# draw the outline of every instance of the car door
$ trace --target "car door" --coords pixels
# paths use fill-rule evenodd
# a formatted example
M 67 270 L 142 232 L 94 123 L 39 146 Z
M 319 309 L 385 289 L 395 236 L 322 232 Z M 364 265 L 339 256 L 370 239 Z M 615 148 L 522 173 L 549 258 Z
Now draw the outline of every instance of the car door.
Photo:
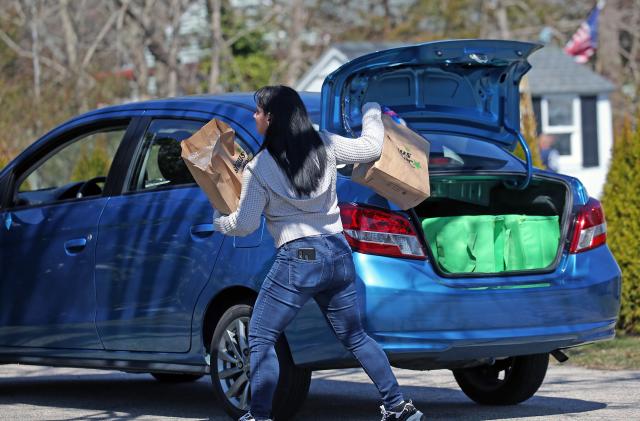
M 105 208 L 100 220 L 96 268 L 97 305 L 96 326 L 105 348 L 111 350 L 171 352 L 186 352 L 190 350 L 192 317 L 198 297 L 210 277 L 224 236 L 213 230 L 212 218 L 213 210 L 205 195 L 194 181 L 182 159 L 180 143 L 204 125 L 208 120 L 160 117 L 151 119 L 132 159 L 130 174 L 123 194 L 112 198 Z
M 0 278 L 0 346 L 90 349 L 103 349 L 94 325 L 95 311 L 94 264 L 98 222 L 108 198 L 104 193 L 113 178 L 111 166 L 115 153 L 130 126 L 130 119 L 117 120 L 93 121 L 85 126 L 74 126 L 43 143 L 31 153 L 21 157 L 20 163 L 14 168 L 10 178 L 12 182 L 5 184 L 9 198 L 0 214 L 2 221 L 0 240 L 1 273 Z

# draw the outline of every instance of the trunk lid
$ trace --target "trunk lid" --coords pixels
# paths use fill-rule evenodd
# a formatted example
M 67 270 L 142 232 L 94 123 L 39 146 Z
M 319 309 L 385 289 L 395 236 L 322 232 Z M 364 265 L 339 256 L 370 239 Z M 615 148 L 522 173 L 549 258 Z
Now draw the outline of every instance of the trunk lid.
M 418 128 L 428 128 L 429 131 L 464 135 L 495 143 L 509 150 L 513 150 L 518 142 L 523 142 L 519 133 L 519 82 L 531 66 L 526 59 L 534 51 L 541 48 L 541 44 L 513 41 L 483 40 L 454 40 L 450 41 L 439 41 L 407 46 L 371 53 L 348 62 L 328 76 L 322 85 L 321 128 L 332 132 L 353 134 L 352 130 L 361 126 L 361 106 L 368 101 L 375 101 L 392 108 L 408 122 Z

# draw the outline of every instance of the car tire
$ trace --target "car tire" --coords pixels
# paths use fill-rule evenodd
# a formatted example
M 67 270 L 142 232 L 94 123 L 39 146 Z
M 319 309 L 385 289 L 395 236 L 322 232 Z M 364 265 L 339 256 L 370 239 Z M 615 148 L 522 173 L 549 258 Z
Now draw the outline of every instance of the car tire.
M 211 377 L 214 393 L 228 415 L 236 419 L 248 411 L 250 402 L 248 328 L 253 306 L 246 304 L 236 304 L 226 310 L 216 325 L 210 347 Z M 294 365 L 288 345 L 282 334 L 275 347 L 279 363 L 280 376 L 273 401 L 273 418 L 279 421 L 289 420 L 302 406 L 307 396 L 311 379 L 311 370 L 298 367 Z M 242 354 L 242 361 L 237 358 L 239 353 Z
M 522 402 L 533 396 L 541 385 L 545 377 L 549 361 L 549 353 L 512 357 L 502 360 L 498 360 L 494 364 L 471 368 L 452 370 L 456 381 L 464 393 L 471 399 L 477 403 L 487 405 L 514 405 Z
M 204 376 L 204 374 L 197 374 L 175 373 L 168 373 L 152 372 L 151 375 L 157 380 L 164 383 L 181 383 L 192 382 L 196 381 Z

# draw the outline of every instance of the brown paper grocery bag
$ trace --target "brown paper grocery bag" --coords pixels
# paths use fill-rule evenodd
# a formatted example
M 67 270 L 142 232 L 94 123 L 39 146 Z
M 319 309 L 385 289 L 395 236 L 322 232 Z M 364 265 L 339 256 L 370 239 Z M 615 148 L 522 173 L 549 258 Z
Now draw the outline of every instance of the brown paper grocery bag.
M 423 137 L 407 127 L 396 123 L 389 115 L 383 114 L 382 119 L 384 130 L 384 141 L 381 155 L 378 160 L 368 163 L 361 163 L 355 164 L 352 173 L 352 180 L 370 188 L 377 193 L 398 205 L 401 209 L 406 210 L 419 204 L 430 195 L 430 188 L 428 170 L 428 160 L 430 145 Z
M 250 154 L 244 151 L 235 141 L 235 131 L 225 123 L 217 119 L 213 119 L 190 137 L 181 142 L 182 151 L 181 156 L 195 180 L 205 193 L 213 207 L 223 214 L 230 214 L 237 209 L 242 186 L 242 172 L 246 164 L 251 158 Z

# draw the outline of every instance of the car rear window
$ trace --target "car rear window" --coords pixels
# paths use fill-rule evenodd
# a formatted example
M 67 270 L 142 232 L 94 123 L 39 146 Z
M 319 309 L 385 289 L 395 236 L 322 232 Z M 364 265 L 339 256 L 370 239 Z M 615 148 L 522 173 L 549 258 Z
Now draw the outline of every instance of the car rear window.
M 460 136 L 435 133 L 420 133 L 430 142 L 429 165 L 429 172 L 453 171 L 457 172 L 480 171 L 491 171 L 520 172 L 524 170 L 523 164 L 512 154 L 500 147 L 487 141 Z M 353 165 L 339 165 L 337 170 L 343 175 L 350 177 Z
M 523 171 L 523 165 L 517 158 L 507 151 L 500 147 L 487 141 L 460 136 L 435 133 L 421 133 L 431 144 L 429 160 L 429 171 L 453 170 L 460 171 L 476 171 L 489 170 L 512 171 Z

